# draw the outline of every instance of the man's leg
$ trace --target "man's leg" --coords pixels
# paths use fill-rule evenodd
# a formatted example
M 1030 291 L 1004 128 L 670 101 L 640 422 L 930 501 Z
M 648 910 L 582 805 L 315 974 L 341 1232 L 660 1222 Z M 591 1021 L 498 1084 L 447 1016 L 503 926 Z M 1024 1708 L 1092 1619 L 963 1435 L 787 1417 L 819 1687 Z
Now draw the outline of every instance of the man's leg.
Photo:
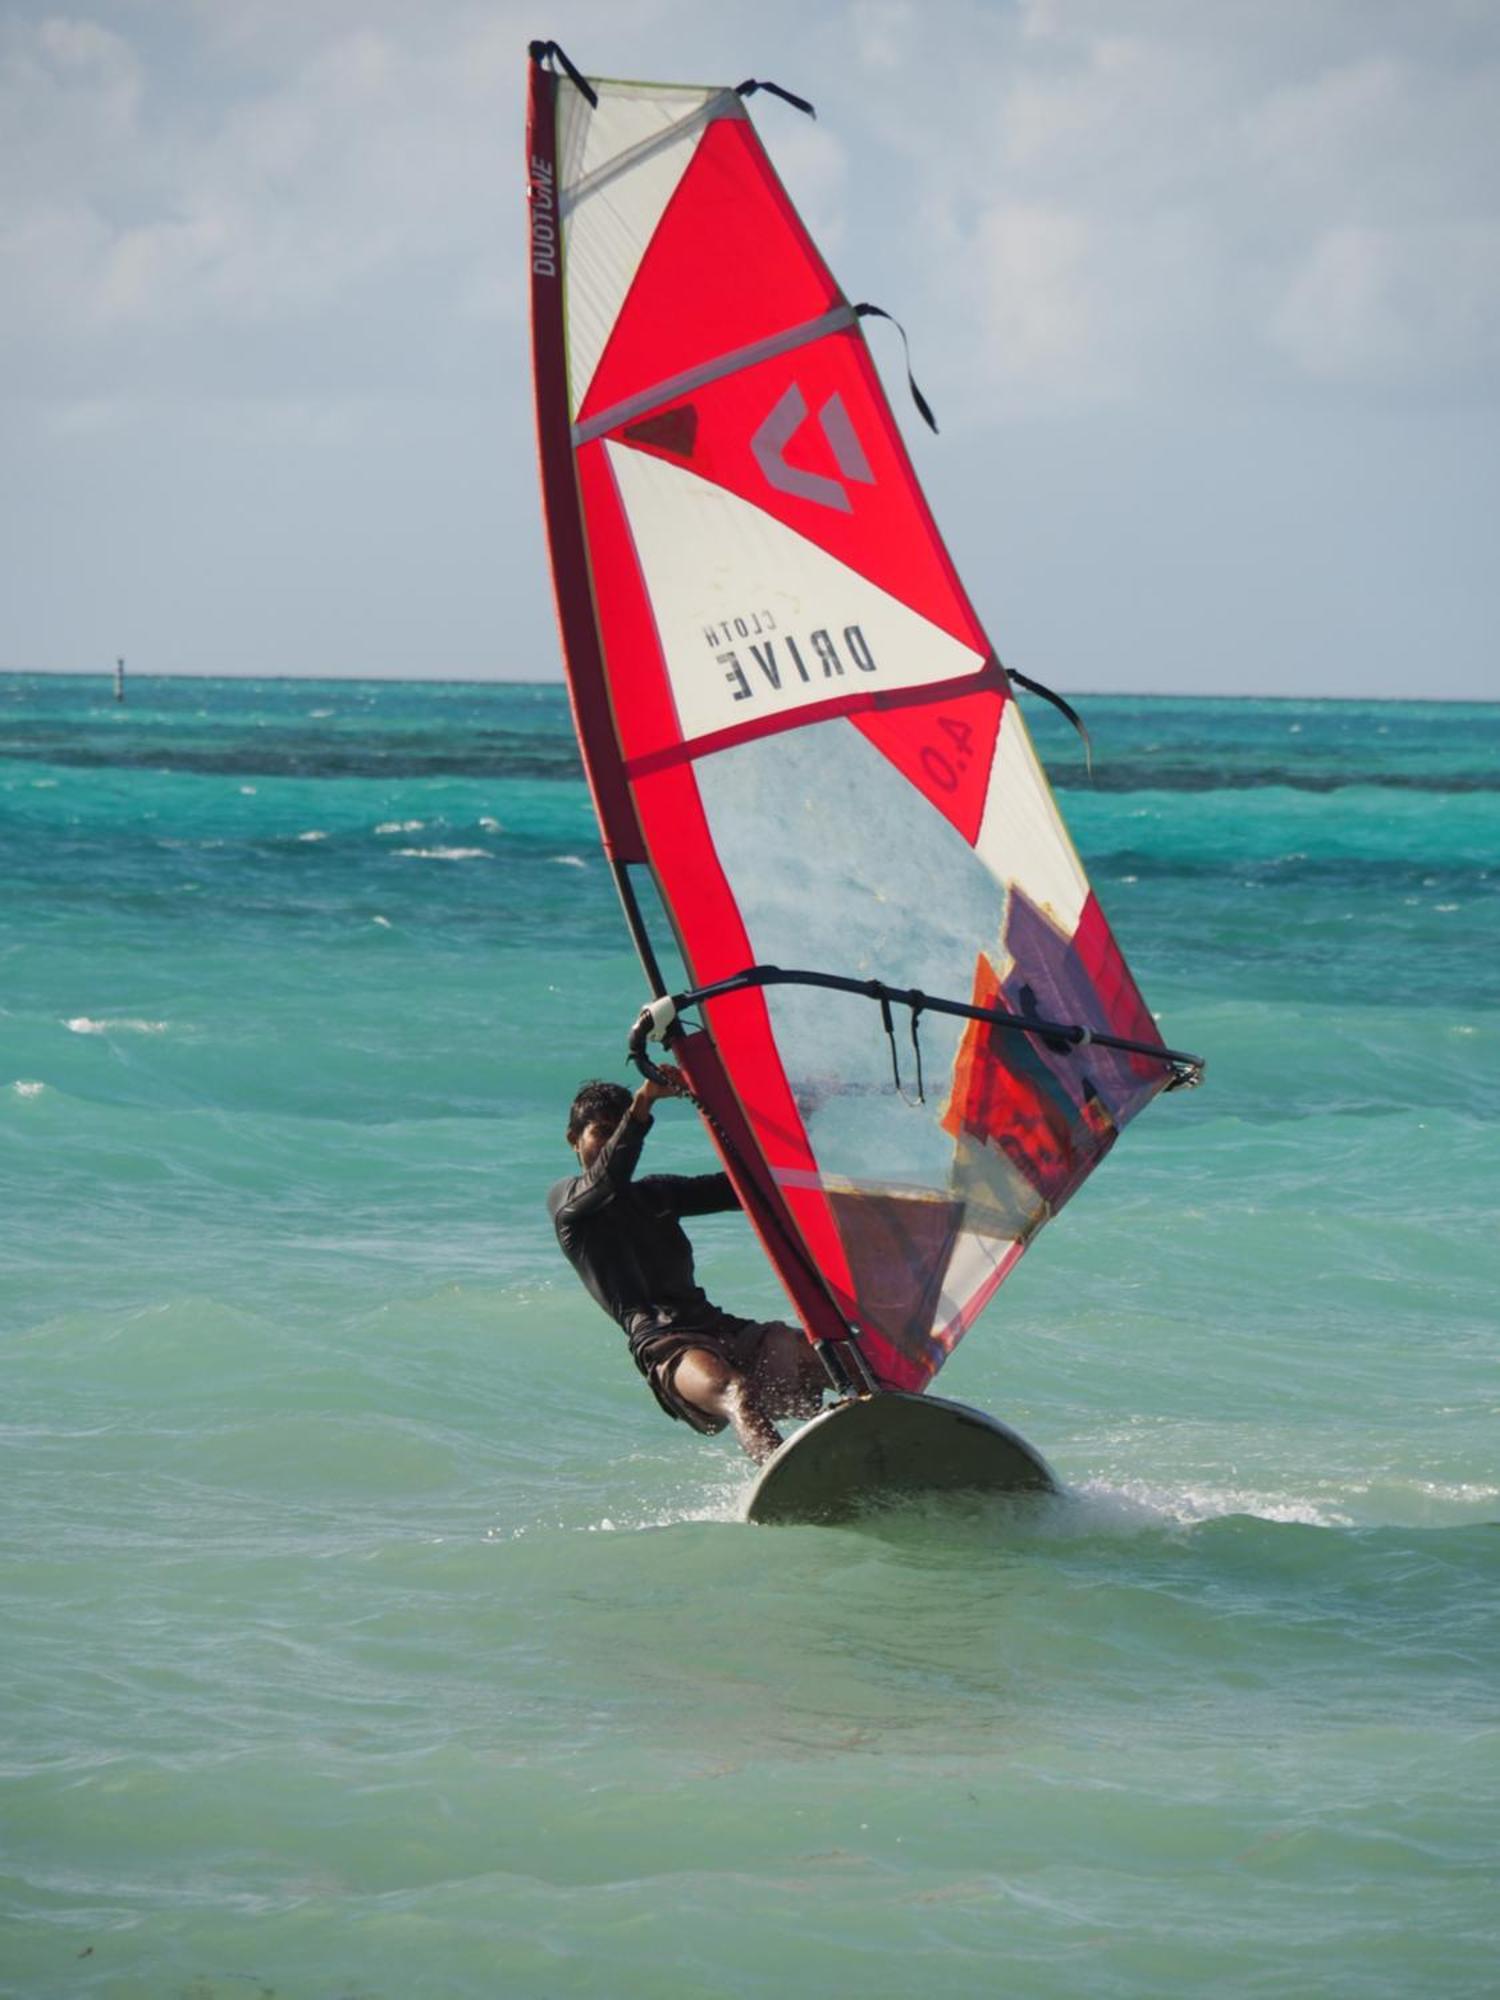
M 677 1396 L 697 1409 L 732 1425 L 744 1450 L 757 1464 L 766 1460 L 783 1441 L 763 1410 L 761 1398 L 749 1381 L 715 1353 L 703 1348 L 689 1348 L 681 1354 L 672 1372 L 671 1387 Z

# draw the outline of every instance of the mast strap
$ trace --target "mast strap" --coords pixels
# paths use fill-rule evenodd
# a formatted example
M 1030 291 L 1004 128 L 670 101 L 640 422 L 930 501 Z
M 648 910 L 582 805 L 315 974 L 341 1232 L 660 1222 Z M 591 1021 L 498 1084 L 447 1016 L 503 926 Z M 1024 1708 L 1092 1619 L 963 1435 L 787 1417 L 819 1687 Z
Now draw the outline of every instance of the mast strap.
M 886 310 L 868 302 L 854 304 L 853 311 L 857 318 L 878 317 L 886 320 L 895 326 L 902 339 L 905 354 L 909 388 L 914 402 L 919 412 L 934 434 L 938 434 L 938 426 L 930 406 L 915 381 L 911 366 L 909 342 L 904 328 L 898 320 Z
M 1044 685 L 1013 668 L 1002 668 L 1011 682 L 1044 699 L 1056 708 L 1071 722 L 1083 742 L 1088 773 L 1092 777 L 1092 747 L 1090 734 L 1080 715 L 1065 699 Z
M 593 109 L 598 108 L 598 95 L 584 75 L 579 71 L 556 41 L 533 40 L 529 45 L 529 54 L 538 65 L 543 65 L 550 59 L 559 64 Z
M 743 99 L 759 91 L 765 91 L 770 93 L 815 119 L 817 115 L 812 103 L 790 92 L 773 82 L 751 78 L 746 80 L 735 87 L 735 93 Z

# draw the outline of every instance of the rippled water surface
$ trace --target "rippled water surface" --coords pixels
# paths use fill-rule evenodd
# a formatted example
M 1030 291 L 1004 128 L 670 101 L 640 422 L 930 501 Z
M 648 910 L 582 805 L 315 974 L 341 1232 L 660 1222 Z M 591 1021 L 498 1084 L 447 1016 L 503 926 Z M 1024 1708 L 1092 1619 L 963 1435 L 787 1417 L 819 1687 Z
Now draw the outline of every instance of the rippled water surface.
M 556 687 L 141 681 L 121 709 L 103 681 L 0 677 L 0 1049 L 5 1496 L 0 1512 L 0 1991 L 28 1996 L 519 1996 L 1486 1995 L 1495 1992 L 1500 1595 L 1496 1215 L 1500 1198 L 1500 707 L 1088 700 L 1095 772 L 1049 710 L 1033 723 L 1088 868 L 1169 1040 L 1209 1056 L 1205 1088 L 1155 1104 L 1016 1272 L 941 1384 L 1015 1422 L 1060 1469 L 1068 1497 L 1022 1510 L 933 1511 L 849 1529 L 750 1530 L 734 1451 L 667 1424 L 555 1251 L 541 1209 L 577 1077 L 617 1072 L 640 991 Z M 742 1311 L 775 1311 L 779 1294 L 734 1217 L 695 1230 L 710 1291 Z M 656 1157 L 689 1170 L 710 1158 L 683 1109 L 658 1121 Z

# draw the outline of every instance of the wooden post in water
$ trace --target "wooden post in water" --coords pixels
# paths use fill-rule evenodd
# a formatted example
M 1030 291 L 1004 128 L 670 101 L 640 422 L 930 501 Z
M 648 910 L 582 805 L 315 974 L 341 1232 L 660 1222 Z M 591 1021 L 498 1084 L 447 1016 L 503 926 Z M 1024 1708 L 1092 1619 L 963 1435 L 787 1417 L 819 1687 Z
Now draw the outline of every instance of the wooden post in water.
M 119 657 L 116 664 L 115 677 L 115 700 L 119 703 L 124 703 L 126 698 L 125 691 L 125 662 L 123 657 Z

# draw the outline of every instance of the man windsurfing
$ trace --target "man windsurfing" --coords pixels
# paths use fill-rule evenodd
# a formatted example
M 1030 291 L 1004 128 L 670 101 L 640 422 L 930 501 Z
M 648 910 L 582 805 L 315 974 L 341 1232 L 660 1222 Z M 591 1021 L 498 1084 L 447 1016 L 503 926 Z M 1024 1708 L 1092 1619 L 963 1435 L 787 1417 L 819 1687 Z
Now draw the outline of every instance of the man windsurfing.
M 592 1081 L 581 1086 L 570 1109 L 566 1139 L 577 1155 L 580 1171 L 553 1186 L 546 1200 L 562 1249 L 592 1297 L 625 1331 L 633 1359 L 667 1414 L 710 1436 L 732 1427 L 747 1454 L 759 1464 L 782 1443 L 774 1420 L 815 1413 L 827 1382 L 811 1345 L 789 1324 L 749 1322 L 724 1312 L 708 1300 L 696 1280 L 692 1248 L 680 1219 L 736 1209 L 741 1205 L 727 1174 L 640 1176 L 635 1172 L 658 1098 L 684 1094 L 682 1075 L 669 1064 L 634 1092 L 614 1082 Z

